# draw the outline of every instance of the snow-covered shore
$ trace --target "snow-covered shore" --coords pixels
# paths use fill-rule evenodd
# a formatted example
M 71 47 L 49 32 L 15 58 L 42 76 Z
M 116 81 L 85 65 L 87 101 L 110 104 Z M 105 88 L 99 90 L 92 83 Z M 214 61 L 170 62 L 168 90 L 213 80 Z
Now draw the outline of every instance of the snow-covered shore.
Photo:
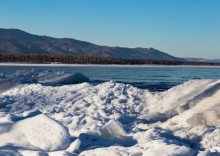
M 112 81 L 100 84 L 96 86 L 91 85 L 85 77 L 84 83 L 76 84 L 70 84 L 78 77 L 84 77 L 81 75 L 65 75 L 65 73 L 47 73 L 34 70 L 30 72 L 20 71 L 11 75 L 1 75 L 0 89 L 0 155 L 22 155 L 26 156 L 35 155 L 42 156 L 46 155 L 53 156 L 71 155 L 90 156 L 101 156 L 105 155 L 112 156 L 130 155 L 137 156 L 141 155 L 150 156 L 184 155 L 191 156 L 197 155 L 201 156 L 210 155 L 218 155 L 220 151 L 220 89 L 220 80 L 191 80 L 163 92 L 157 92 L 153 93 L 146 90 L 139 89 L 127 84 L 123 84 Z M 59 82 L 69 85 L 61 85 L 57 86 L 49 85 L 45 85 L 45 83 L 55 84 Z M 7 84 L 2 88 L 3 84 Z

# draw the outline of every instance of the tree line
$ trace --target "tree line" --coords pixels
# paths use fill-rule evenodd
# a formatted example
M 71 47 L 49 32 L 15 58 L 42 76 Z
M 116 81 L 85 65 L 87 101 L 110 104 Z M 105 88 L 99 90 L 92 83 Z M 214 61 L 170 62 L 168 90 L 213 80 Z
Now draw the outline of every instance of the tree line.
M 115 58 L 99 57 L 95 57 L 84 55 L 76 55 L 56 54 L 0 54 L 0 62 L 3 63 L 9 62 L 12 63 L 54 63 L 75 64 L 119 64 L 126 65 L 124 64 L 138 65 L 142 65 L 146 64 L 153 65 L 204 65 L 219 66 L 220 64 L 220 63 L 202 62 L 194 62 L 182 61 L 162 60 L 158 60 L 138 59 L 131 59 Z

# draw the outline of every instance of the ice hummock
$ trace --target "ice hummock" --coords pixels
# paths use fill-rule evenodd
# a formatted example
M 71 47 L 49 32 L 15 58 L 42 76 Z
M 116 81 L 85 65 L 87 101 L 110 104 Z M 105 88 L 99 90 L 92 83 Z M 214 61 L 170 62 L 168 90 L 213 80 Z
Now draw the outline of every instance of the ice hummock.
M 1 76 L 2 80 L 9 80 L 15 82 L 17 81 L 25 83 L 39 83 L 56 84 L 75 84 L 79 83 L 88 82 L 90 81 L 88 77 L 84 76 L 82 73 L 78 72 L 72 73 L 60 72 L 56 72 L 39 68 L 34 68 L 31 70 L 19 70 L 14 73 L 8 74 L 4 74 Z
M 122 139 L 127 135 L 125 130 L 124 129 L 122 125 L 119 121 L 115 120 L 110 120 L 104 127 L 100 129 L 101 134 L 102 136 L 111 137 L 117 137 Z
M 79 83 L 88 82 L 90 81 L 88 77 L 84 76 L 82 73 L 76 72 L 78 73 L 68 74 L 64 74 L 60 76 L 60 75 L 56 77 L 53 78 L 40 81 L 37 82 L 41 83 L 54 84 L 75 84 Z
M 67 152 L 74 153 L 79 149 L 81 142 L 79 139 L 76 139 L 75 141 L 70 144 L 70 145 L 66 150 Z
M 53 80 L 57 80 L 49 70 L 46 75 L 44 70 L 34 70 L 29 73 L 25 71 L 21 71 L 10 75 L 1 75 L 1 78 L 8 81 L 26 80 L 31 80 L 28 84 L 24 84 L 20 86 L 14 85 L 0 93 L 0 154 L 23 155 L 47 155 L 51 156 L 60 155 L 92 155 L 97 156 L 109 154 L 109 156 L 126 155 L 155 155 L 159 154 L 170 155 L 218 155 L 220 152 L 219 130 L 220 126 L 220 102 L 220 80 L 191 80 L 163 92 L 151 92 L 147 90 L 139 89 L 127 84 L 117 83 L 113 81 L 107 82 L 94 86 L 88 83 L 84 83 L 59 86 L 53 85 L 46 86 L 38 83 L 40 81 Z M 63 73 L 61 72 L 55 75 L 62 78 Z M 125 135 L 127 139 L 120 141 Z

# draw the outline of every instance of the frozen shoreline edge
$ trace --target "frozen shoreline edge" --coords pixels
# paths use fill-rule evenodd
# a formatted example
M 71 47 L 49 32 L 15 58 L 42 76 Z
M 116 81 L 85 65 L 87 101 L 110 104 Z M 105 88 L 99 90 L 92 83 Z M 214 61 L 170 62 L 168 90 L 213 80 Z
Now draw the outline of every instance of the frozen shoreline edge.
M 191 68 L 189 67 L 207 68 L 220 68 L 220 66 L 198 65 L 199 66 L 193 65 L 130 65 L 124 64 L 126 65 L 111 64 L 105 65 L 107 64 L 43 64 L 21 63 L 0 63 L 0 66 L 37 66 L 41 67 L 43 66 L 48 67 L 46 66 L 53 67 L 65 67 L 82 66 L 91 66 L 108 67 L 112 67 L 110 66 L 115 67 L 187 67 Z

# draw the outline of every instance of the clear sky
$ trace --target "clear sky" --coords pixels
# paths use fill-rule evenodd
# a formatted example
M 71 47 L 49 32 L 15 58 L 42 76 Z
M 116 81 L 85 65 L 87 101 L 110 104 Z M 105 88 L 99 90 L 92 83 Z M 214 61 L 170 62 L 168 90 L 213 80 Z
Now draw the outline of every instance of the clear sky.
M 129 47 L 152 47 L 178 57 L 201 57 L 211 59 L 220 58 L 220 0 L 0 0 L 0 28 L 15 28 L 39 35 L 45 35 L 55 37 L 67 37 L 90 42 L 101 45 Z

